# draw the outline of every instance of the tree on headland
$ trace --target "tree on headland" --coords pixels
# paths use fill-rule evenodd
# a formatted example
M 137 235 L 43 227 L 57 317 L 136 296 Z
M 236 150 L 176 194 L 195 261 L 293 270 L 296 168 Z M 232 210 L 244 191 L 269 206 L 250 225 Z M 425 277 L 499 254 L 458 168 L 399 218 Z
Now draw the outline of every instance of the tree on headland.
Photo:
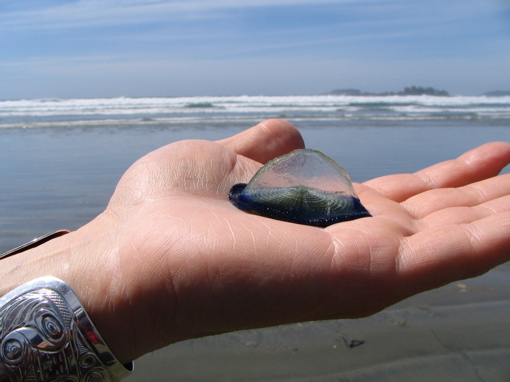
M 400 92 L 396 94 L 403 95 L 422 95 L 443 96 L 449 96 L 448 92 L 444 90 L 438 90 L 431 87 L 425 87 L 427 88 L 422 87 L 412 86 L 411 87 L 407 87 L 401 92 Z

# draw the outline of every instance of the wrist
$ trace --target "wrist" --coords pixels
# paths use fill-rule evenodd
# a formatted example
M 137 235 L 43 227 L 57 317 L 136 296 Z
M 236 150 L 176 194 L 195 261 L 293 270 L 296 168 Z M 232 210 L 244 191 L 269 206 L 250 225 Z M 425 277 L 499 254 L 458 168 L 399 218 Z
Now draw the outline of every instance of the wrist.
M 78 230 L 12 256 L 0 260 L 1 267 L 0 274 L 2 281 L 0 288 L 0 297 L 19 286 L 37 278 L 47 276 L 52 276 L 62 280 L 74 290 L 94 324 L 103 337 L 113 353 L 121 363 L 127 363 L 141 354 L 134 354 L 130 336 L 132 331 L 128 324 L 129 313 L 119 307 L 127 305 L 121 299 L 122 292 L 116 286 L 115 273 L 111 271 L 108 258 L 118 245 L 106 227 L 112 227 L 104 222 L 107 217 L 101 215 L 95 220 Z

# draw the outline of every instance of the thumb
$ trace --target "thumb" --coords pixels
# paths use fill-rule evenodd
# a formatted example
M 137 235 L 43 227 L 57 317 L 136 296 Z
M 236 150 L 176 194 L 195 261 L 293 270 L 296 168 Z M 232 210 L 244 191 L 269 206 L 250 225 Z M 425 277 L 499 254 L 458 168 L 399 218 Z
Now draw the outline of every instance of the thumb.
M 298 130 L 291 124 L 283 120 L 271 119 L 262 122 L 255 126 L 232 137 L 219 141 L 219 143 L 231 149 L 238 154 L 246 157 L 261 163 L 265 163 L 270 160 L 296 149 L 304 148 L 304 142 L 302 137 Z

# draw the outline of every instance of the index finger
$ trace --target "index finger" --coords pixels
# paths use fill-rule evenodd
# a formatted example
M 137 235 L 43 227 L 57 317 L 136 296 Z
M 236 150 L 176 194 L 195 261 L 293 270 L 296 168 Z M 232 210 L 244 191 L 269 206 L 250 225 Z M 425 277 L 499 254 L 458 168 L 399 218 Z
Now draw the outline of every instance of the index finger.
M 424 169 L 412 174 L 403 174 L 386 176 L 367 181 L 366 185 L 378 191 L 384 196 L 397 202 L 401 202 L 413 196 L 428 190 L 439 188 L 460 187 L 495 176 L 510 162 L 510 144 L 503 142 L 493 142 L 481 146 L 469 151 L 455 159 L 443 162 Z

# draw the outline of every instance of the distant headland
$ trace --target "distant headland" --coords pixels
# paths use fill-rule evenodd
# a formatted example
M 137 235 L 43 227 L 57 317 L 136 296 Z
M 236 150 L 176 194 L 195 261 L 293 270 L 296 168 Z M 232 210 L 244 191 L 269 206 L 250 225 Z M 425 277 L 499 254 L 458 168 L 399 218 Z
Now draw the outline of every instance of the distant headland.
M 405 88 L 401 91 L 395 92 L 386 92 L 378 93 L 364 92 L 358 89 L 335 89 L 328 94 L 335 95 L 365 96 L 392 96 L 396 95 L 403 96 L 426 95 L 439 96 L 449 96 L 448 92 L 444 90 L 440 90 L 430 87 L 411 86 Z
M 358 89 L 336 89 L 326 94 L 333 95 L 362 96 L 408 96 L 425 95 L 434 96 L 449 97 L 450 95 L 448 91 L 444 90 L 439 90 L 432 87 L 411 86 L 409 87 L 405 87 L 402 91 L 394 92 L 383 92 L 377 93 L 369 92 L 365 92 Z M 510 91 L 497 90 L 493 91 L 489 91 L 482 94 L 483 96 L 492 97 L 497 97 L 510 96 Z
M 495 91 L 491 91 L 483 93 L 482 95 L 484 95 L 488 97 L 499 97 L 510 96 L 510 91 L 506 91 L 499 90 Z

